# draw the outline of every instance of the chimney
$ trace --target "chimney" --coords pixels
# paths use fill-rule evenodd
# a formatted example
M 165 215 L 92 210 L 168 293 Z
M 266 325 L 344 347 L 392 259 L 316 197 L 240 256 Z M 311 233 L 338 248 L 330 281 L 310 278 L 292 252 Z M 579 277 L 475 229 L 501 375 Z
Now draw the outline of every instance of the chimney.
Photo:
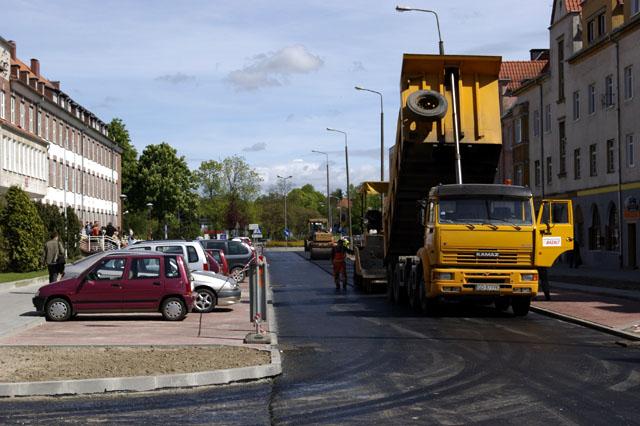
M 548 60 L 549 58 L 549 49 L 530 49 L 530 58 L 532 61 L 535 60 Z
M 17 59 L 16 54 L 16 45 L 15 41 L 11 40 L 9 40 L 8 43 L 10 46 L 10 55 L 12 60 L 16 60 Z
M 31 70 L 36 76 L 40 77 L 40 65 L 38 59 L 32 58 L 31 61 L 31 67 L 30 65 Z
M 55 89 L 60 90 L 60 81 L 51 81 L 50 83 L 52 84 Z

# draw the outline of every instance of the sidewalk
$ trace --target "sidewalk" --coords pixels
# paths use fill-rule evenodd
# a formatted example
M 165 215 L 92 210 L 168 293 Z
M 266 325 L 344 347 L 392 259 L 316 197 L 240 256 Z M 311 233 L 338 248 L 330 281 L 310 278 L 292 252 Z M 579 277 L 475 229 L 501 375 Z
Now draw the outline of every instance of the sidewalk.
M 38 289 L 47 282 L 47 276 L 43 279 L 35 280 L 26 280 L 32 282 L 25 285 L 20 285 L 20 282 L 12 283 L 3 283 L 0 287 L 0 339 L 5 338 L 18 333 L 36 325 L 43 324 L 45 321 L 43 317 L 34 312 L 34 308 L 32 302 L 32 298 Z
M 537 312 L 553 316 L 626 338 L 640 340 L 640 273 L 636 271 L 620 271 L 588 269 L 587 268 L 571 269 L 562 265 L 549 270 L 551 293 L 551 301 L 545 301 L 541 292 L 532 305 L 532 309 Z

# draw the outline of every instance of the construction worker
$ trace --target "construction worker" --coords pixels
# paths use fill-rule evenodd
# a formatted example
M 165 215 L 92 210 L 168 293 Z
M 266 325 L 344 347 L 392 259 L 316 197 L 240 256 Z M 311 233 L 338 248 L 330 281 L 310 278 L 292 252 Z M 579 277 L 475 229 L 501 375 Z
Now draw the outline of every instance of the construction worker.
M 343 280 L 343 289 L 346 290 L 347 284 L 346 259 L 346 254 L 352 252 L 348 247 L 348 241 L 341 238 L 333 247 L 331 257 L 333 267 L 333 271 L 334 281 L 336 286 L 336 290 L 340 290 L 340 274 L 342 274 Z

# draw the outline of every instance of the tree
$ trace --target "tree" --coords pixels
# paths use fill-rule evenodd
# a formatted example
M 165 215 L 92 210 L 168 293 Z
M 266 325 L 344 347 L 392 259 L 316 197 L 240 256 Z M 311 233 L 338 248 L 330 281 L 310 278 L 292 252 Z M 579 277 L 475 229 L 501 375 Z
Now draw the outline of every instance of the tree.
M 223 193 L 226 195 L 235 195 L 240 199 L 246 201 L 254 201 L 259 193 L 262 179 L 258 173 L 250 167 L 244 158 L 237 155 L 225 158 L 222 163 Z
M 5 241 L 9 249 L 9 268 L 16 272 L 24 272 L 36 270 L 40 268 L 43 246 L 45 239 L 45 230 L 43 224 L 33 203 L 25 192 L 17 186 L 11 186 L 6 195 L 6 204 L 0 216 L 0 221 L 3 225 L 3 233 Z
M 212 160 L 202 162 L 198 170 L 194 172 L 198 187 L 204 199 L 214 199 L 215 197 L 220 195 L 222 189 L 223 179 L 222 173 L 223 167 L 222 163 Z
M 190 223 L 197 219 L 198 198 L 196 192 L 196 180 L 193 174 L 189 169 L 184 157 L 178 157 L 175 149 L 165 142 L 157 145 L 150 145 L 145 148 L 138 161 L 138 171 L 135 181 L 135 187 L 131 189 L 131 195 L 128 202 L 133 209 L 142 212 L 147 210 L 147 203 L 152 203 L 150 217 L 158 220 L 158 226 L 152 230 L 155 237 L 163 237 L 163 227 L 170 213 L 173 217 L 183 219 Z
M 121 166 L 122 174 L 121 178 L 122 184 L 122 193 L 128 196 L 135 183 L 138 165 L 137 164 L 137 159 L 138 153 L 134 146 L 132 145 L 129 133 L 123 121 L 119 118 L 114 118 L 107 126 L 108 132 L 111 139 L 123 150 L 121 158 L 122 168 Z

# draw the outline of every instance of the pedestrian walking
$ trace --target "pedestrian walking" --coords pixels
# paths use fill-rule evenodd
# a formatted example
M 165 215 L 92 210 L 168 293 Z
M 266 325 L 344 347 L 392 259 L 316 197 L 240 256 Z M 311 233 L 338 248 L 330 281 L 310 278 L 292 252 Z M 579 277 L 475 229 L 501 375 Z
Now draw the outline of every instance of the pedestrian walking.
M 539 281 L 540 287 L 542 290 L 545 296 L 545 300 L 549 301 L 551 300 L 550 293 L 550 287 L 548 277 L 548 268 L 544 267 L 546 268 L 540 268 L 538 269 L 539 273 Z
M 574 245 L 573 250 L 570 254 L 570 268 L 575 268 L 577 269 L 582 263 L 580 251 L 580 245 L 578 241 L 574 239 Z
M 49 282 L 52 283 L 57 281 L 60 270 L 60 265 L 64 268 L 65 259 L 64 248 L 60 242 L 57 231 L 53 231 L 51 234 L 51 239 L 45 243 L 43 257 L 43 263 L 47 265 L 49 276 Z M 65 271 L 62 268 L 62 273 Z
M 340 239 L 333 247 L 331 257 L 333 268 L 333 274 L 336 290 L 340 290 L 340 275 L 342 275 L 343 281 L 343 289 L 346 290 L 347 284 L 346 257 L 347 253 L 350 253 L 351 251 L 348 247 L 344 239 Z
M 106 227 L 105 230 L 106 236 L 109 237 L 113 237 L 115 233 L 116 229 L 112 224 L 113 223 L 109 222 Z

